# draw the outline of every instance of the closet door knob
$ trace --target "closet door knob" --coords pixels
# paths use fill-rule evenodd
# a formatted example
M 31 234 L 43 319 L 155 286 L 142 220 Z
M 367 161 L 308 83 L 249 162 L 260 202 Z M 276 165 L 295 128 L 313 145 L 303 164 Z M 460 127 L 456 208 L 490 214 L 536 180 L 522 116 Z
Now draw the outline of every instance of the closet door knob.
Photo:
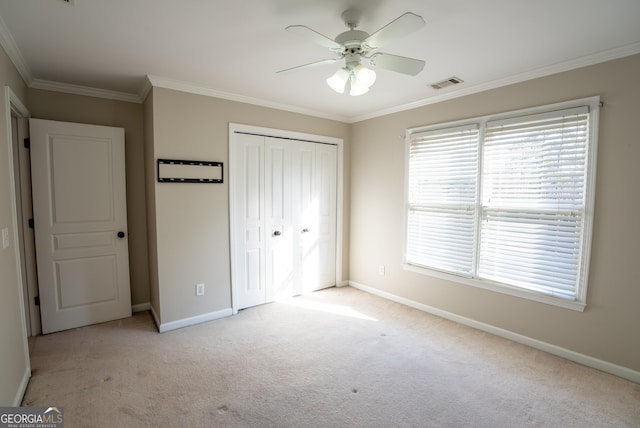
M 123 238 L 125 237 L 125 233 L 123 231 L 119 231 L 117 234 L 117 237 L 122 239 Z
M 303 230 L 302 228 L 302 233 L 308 233 L 310 230 L 308 228 L 304 228 Z

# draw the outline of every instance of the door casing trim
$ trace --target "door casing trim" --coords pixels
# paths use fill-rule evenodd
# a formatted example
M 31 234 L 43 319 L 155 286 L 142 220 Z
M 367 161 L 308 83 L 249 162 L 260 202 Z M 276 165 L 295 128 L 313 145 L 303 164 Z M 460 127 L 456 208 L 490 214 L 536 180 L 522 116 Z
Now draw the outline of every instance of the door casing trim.
M 7 85 L 5 88 L 5 111 L 6 133 L 5 137 L 8 145 L 8 155 L 10 186 L 11 208 L 11 225 L 13 238 L 12 242 L 16 259 L 16 274 L 18 286 L 19 304 L 21 314 L 20 319 L 23 341 L 23 352 L 25 360 L 25 371 L 22 376 L 22 380 L 15 395 L 12 406 L 19 406 L 26 390 L 31 373 L 28 343 L 27 339 L 28 335 L 26 324 L 26 316 L 24 304 L 24 299 L 22 271 L 21 266 L 22 262 L 19 249 L 17 209 L 16 181 L 14 167 L 14 161 L 12 127 L 12 114 L 22 118 L 27 118 L 30 116 L 29 111 L 12 89 Z

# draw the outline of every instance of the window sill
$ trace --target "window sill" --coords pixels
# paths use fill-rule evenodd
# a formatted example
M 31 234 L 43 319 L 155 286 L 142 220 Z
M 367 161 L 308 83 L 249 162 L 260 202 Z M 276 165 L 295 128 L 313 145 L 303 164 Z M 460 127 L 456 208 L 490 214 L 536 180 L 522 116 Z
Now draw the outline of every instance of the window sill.
M 574 301 L 551 296 L 522 289 L 512 287 L 484 280 L 480 280 L 456 275 L 426 268 L 412 265 L 406 263 L 402 265 L 405 270 L 437 278 L 496 292 L 537 302 L 551 305 L 580 312 L 583 312 L 586 306 L 585 302 Z

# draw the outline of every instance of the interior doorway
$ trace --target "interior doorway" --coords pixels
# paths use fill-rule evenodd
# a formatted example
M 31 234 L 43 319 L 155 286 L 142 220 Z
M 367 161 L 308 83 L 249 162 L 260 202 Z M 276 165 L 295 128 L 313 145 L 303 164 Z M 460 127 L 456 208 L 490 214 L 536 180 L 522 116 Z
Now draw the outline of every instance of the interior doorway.
M 28 148 L 29 129 L 28 122 L 30 115 L 28 110 L 10 88 L 6 86 L 6 99 L 8 100 L 10 119 L 9 123 L 11 139 L 9 147 L 12 165 L 13 185 L 15 212 L 16 247 L 18 252 L 18 268 L 20 276 L 25 318 L 25 325 L 27 336 L 35 336 L 41 334 L 41 328 L 40 313 L 38 303 L 38 286 L 36 270 L 36 262 L 34 238 L 34 232 L 30 219 L 32 219 L 31 176 L 30 167 L 30 154 Z

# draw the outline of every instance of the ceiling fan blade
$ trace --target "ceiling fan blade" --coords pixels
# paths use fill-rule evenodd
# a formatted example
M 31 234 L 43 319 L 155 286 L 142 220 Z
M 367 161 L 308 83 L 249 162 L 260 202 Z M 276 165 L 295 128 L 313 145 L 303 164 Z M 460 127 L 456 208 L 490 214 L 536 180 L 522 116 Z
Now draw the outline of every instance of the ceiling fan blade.
M 308 27 L 301 25 L 293 25 L 286 27 L 286 30 L 297 34 L 319 45 L 330 49 L 335 51 L 339 51 L 343 50 L 343 46 L 331 39 L 313 30 Z
M 337 59 L 326 59 L 306 64 L 297 66 L 290 68 L 278 71 L 277 72 L 278 74 L 282 74 L 297 71 L 303 69 L 310 68 L 322 65 L 335 63 L 335 62 L 339 60 L 339 58 Z
M 374 33 L 362 42 L 369 50 L 377 49 L 399 38 L 409 34 L 419 29 L 425 25 L 425 21 L 421 16 L 408 12 L 407 12 Z
M 378 67 L 397 72 L 409 75 L 414 76 L 421 72 L 425 65 L 425 61 L 406 57 L 383 53 L 376 53 L 369 58 L 369 61 L 372 66 Z

